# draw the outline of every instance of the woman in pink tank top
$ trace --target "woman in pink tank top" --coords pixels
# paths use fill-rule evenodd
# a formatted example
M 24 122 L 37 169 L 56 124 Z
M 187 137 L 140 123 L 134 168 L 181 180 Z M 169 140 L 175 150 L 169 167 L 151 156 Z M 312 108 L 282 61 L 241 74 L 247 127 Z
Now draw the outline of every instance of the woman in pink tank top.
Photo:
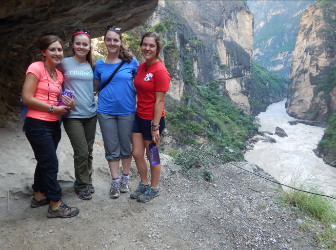
M 60 116 L 66 113 L 68 109 L 74 109 L 75 105 L 74 100 L 66 96 L 62 96 L 62 101 L 67 106 L 57 106 L 63 82 L 63 74 L 55 68 L 61 61 L 63 57 L 63 42 L 59 37 L 50 35 L 42 38 L 40 42 L 40 51 L 45 60 L 32 63 L 28 68 L 22 92 L 22 99 L 24 104 L 28 106 L 27 117 L 25 121 L 25 130 L 26 136 L 34 152 L 37 163 L 34 175 L 34 183 L 32 187 L 35 193 L 31 201 L 30 207 L 34 208 L 49 204 L 48 213 L 48 218 L 57 218 L 55 217 L 67 218 L 75 216 L 79 213 L 79 209 L 75 207 L 70 207 L 63 202 L 61 202 L 62 190 L 57 180 L 58 168 L 58 161 L 56 153 L 57 147 L 61 137 L 61 132 L 59 120 Z

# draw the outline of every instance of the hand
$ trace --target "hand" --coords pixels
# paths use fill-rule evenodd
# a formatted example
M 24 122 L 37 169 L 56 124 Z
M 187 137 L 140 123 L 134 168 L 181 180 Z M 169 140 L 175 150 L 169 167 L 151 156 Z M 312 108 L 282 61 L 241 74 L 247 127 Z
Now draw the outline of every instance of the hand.
M 53 106 L 54 112 L 54 113 L 59 115 L 63 115 L 67 113 L 68 113 L 68 109 L 67 108 L 69 107 L 65 106 Z
M 69 110 L 71 110 L 75 108 L 75 106 L 74 97 L 71 98 L 65 95 L 63 95 L 62 98 L 62 102 L 66 105 Z
M 151 133 L 152 135 L 152 139 L 154 143 L 156 143 L 160 142 L 160 137 L 159 130 L 153 131 L 152 129 Z

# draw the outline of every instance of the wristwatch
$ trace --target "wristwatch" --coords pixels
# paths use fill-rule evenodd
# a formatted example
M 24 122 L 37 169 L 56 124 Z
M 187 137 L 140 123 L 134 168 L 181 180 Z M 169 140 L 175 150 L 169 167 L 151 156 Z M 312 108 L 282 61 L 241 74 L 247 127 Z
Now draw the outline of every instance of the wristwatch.
M 51 105 L 50 109 L 47 111 L 50 113 L 54 113 L 53 105 Z

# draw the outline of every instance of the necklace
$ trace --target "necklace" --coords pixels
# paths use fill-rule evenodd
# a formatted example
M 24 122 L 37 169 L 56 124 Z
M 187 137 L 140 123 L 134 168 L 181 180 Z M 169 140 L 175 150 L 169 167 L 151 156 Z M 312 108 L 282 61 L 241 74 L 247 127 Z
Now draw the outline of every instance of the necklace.
M 56 71 L 54 69 L 54 73 L 53 71 L 52 75 L 48 69 L 44 63 L 45 68 L 52 79 Z

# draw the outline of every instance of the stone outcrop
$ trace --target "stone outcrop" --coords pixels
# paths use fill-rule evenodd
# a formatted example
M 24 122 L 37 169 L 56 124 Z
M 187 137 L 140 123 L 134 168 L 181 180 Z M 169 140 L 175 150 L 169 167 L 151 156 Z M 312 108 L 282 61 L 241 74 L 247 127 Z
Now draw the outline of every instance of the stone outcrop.
M 275 134 L 279 136 L 280 137 L 288 137 L 288 136 L 285 131 L 281 128 L 280 127 L 276 127 Z
M 251 114 L 251 109 L 248 97 L 248 92 L 245 86 L 250 76 L 251 59 L 253 50 L 253 31 L 252 27 L 253 21 L 253 16 L 242 2 L 214 1 L 210 2 L 194 1 L 170 1 L 171 7 L 185 19 L 195 35 L 195 40 L 202 44 L 198 54 L 193 56 L 193 61 L 196 62 L 197 67 L 194 66 L 194 73 L 201 85 L 211 81 L 216 80 L 220 83 L 222 93 L 229 96 L 236 105 L 244 110 L 247 114 Z
M 10 114 L 19 106 L 18 100 L 24 79 L 25 72 L 29 64 L 36 59 L 38 52 L 38 43 L 41 37 L 47 34 L 53 33 L 59 35 L 65 42 L 67 47 L 71 35 L 76 28 L 85 29 L 89 30 L 92 37 L 102 36 L 105 27 L 109 25 L 115 25 L 121 27 L 123 31 L 128 30 L 136 26 L 143 24 L 153 12 L 158 4 L 158 0 L 130 0 L 122 1 L 118 0 L 102 1 L 78 1 L 52 0 L 44 1 L 40 0 L 34 1 L 24 1 L 10 1 L 1 3 L 0 16 L 0 34 L 1 38 L 0 43 L 0 125 L 4 126 L 7 120 L 13 119 Z
M 288 93 L 287 110 L 288 114 L 296 118 L 308 120 L 323 121 L 327 121 L 336 107 L 336 93 L 335 80 L 328 81 L 328 72 L 335 71 L 336 61 L 335 25 L 336 11 L 336 2 L 332 1 L 324 1 L 311 6 L 303 14 L 300 21 L 300 27 L 295 44 L 295 49 L 293 53 L 293 61 L 290 74 L 290 84 L 288 88 Z
M 295 38 L 299 29 L 299 19 L 308 6 L 315 2 L 314 0 L 281 1 L 274 0 L 269 0 L 265 1 L 247 1 L 249 8 L 254 15 L 254 47 L 253 60 L 258 63 L 267 68 L 269 71 L 280 74 L 287 78 L 289 74 L 290 68 L 292 61 L 292 53 L 294 49 Z

